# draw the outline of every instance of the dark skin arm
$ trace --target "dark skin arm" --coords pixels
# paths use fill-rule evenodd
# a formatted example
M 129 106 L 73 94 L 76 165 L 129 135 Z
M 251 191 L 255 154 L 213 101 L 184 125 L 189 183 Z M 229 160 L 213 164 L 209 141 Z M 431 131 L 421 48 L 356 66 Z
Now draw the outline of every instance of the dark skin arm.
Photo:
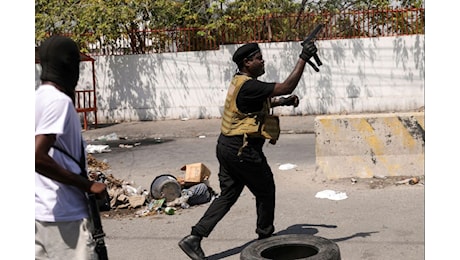
M 104 197 L 106 194 L 106 186 L 104 183 L 96 182 L 91 181 L 79 174 L 75 174 L 65 169 L 53 160 L 53 158 L 48 155 L 50 149 L 56 140 L 56 135 L 52 134 L 45 135 L 35 135 L 35 171 L 42 175 L 54 180 L 68 185 L 72 185 L 80 189 L 85 192 L 90 193 L 98 194 L 98 197 Z
M 272 97 L 291 94 L 294 91 L 298 84 L 303 73 L 305 66 L 306 62 L 302 59 L 298 59 L 297 63 L 293 70 L 287 78 L 281 83 L 276 83 L 273 91 L 271 95 L 271 97 Z
M 298 84 L 305 68 L 306 60 L 317 51 L 316 46 L 312 43 L 304 47 L 303 51 L 301 56 L 305 58 L 299 58 L 294 68 L 290 74 L 283 82 L 280 83 L 276 82 L 273 91 L 268 98 L 271 98 L 271 107 L 282 106 L 288 106 L 292 105 L 297 108 L 299 100 L 297 96 L 293 95 L 286 98 L 282 97 L 278 99 L 278 96 L 289 95 L 294 91 Z M 253 57 L 249 58 L 245 58 L 243 61 L 243 66 L 239 68 L 241 73 L 249 76 L 253 78 L 257 78 L 265 73 L 264 66 L 264 61 L 261 53 L 256 53 Z

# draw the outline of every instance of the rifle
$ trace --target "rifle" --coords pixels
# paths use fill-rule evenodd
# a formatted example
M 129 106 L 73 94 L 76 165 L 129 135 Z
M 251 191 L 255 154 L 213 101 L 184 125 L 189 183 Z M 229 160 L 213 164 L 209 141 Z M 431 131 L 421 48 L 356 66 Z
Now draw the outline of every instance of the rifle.
M 93 231 L 92 235 L 95 242 L 96 243 L 95 250 L 99 257 L 99 260 L 108 260 L 108 254 L 104 239 L 105 235 L 104 230 L 103 232 L 102 224 L 100 216 L 99 208 L 95 194 L 87 194 L 87 196 L 89 204 L 89 208 L 90 216 L 93 222 Z
M 303 46 L 311 41 L 314 41 L 316 37 L 316 36 L 321 30 L 323 26 L 323 24 L 318 24 L 315 28 L 304 40 L 301 44 Z M 320 72 L 318 68 L 312 61 L 308 60 L 307 62 L 316 72 Z M 321 66 L 322 64 L 321 60 L 319 58 L 316 53 L 313 56 L 318 66 Z
M 85 195 L 88 201 L 89 215 L 93 225 L 92 235 L 95 242 L 95 252 L 97 253 L 99 260 L 108 260 L 108 254 L 104 239 L 105 235 L 102 226 L 102 222 L 100 216 L 99 207 L 96 196 L 95 194 L 85 193 Z M 65 150 L 55 145 L 51 146 L 60 151 L 66 155 L 79 165 L 81 170 L 81 175 L 86 178 L 88 178 L 86 168 L 86 164 L 84 154 L 84 146 L 82 141 L 82 155 L 80 161 L 77 160 Z

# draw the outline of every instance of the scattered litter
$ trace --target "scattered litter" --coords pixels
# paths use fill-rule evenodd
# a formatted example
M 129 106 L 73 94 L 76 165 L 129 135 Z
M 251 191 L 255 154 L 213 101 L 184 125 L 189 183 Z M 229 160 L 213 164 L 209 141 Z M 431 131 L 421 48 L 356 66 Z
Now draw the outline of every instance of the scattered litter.
M 317 198 L 319 198 L 324 199 L 322 198 L 333 200 L 343 200 L 348 198 L 345 192 L 339 192 L 331 190 L 325 190 L 323 191 L 319 192 L 314 196 Z
M 96 145 L 88 144 L 86 147 L 87 154 L 88 153 L 96 153 L 111 152 L 110 146 L 108 145 Z
M 164 212 L 168 215 L 174 215 L 175 213 L 175 208 L 173 207 L 166 207 L 164 210 Z
M 211 172 L 207 166 L 202 163 L 190 163 L 192 164 L 187 164 L 182 167 L 180 170 L 185 171 L 185 175 L 184 182 L 188 185 L 198 184 L 199 183 L 204 182 L 210 178 Z
M 351 180 L 352 184 L 353 184 L 357 183 L 357 179 L 355 178 L 351 178 Z
M 142 206 L 145 204 L 145 196 L 139 195 L 131 195 L 133 196 L 129 196 L 128 199 L 130 206 L 130 207 L 135 208 Z
M 119 138 L 117 134 L 115 133 L 111 133 L 111 134 L 103 136 L 101 136 L 95 139 L 98 141 L 104 141 L 115 140 L 119 140 Z
M 160 210 L 163 205 L 165 201 L 165 198 L 161 198 L 163 199 L 153 200 L 149 203 L 148 208 L 151 211 L 155 211 Z
M 155 200 L 151 200 L 145 208 L 140 210 L 135 213 L 136 216 L 141 217 L 153 214 L 160 211 L 165 201 L 165 199 L 163 198 L 161 199 Z
M 150 194 L 154 199 L 158 199 L 165 198 L 167 203 L 168 202 L 172 201 L 181 196 L 181 186 L 178 181 L 176 177 L 170 174 L 163 174 L 156 177 L 152 182 L 150 188 Z
M 207 137 L 205 135 L 201 135 L 197 137 L 201 139 L 203 139 Z
M 190 119 L 186 117 L 183 118 L 181 118 L 181 121 L 188 121 Z
M 283 164 L 279 166 L 279 170 L 288 170 L 293 169 L 297 167 L 297 165 L 289 163 L 285 164 Z
M 139 142 L 137 142 L 133 144 L 119 144 L 119 147 L 122 148 L 132 148 L 140 145 L 141 143 Z
M 181 196 L 172 201 L 167 203 L 167 206 L 179 206 L 185 209 L 195 205 L 203 204 L 209 202 L 217 196 L 217 193 L 210 187 L 204 183 L 199 183 L 188 188 L 184 188 L 181 192 Z
M 138 188 L 134 188 L 134 187 L 128 184 L 123 184 L 122 187 L 125 191 L 125 193 L 129 196 L 139 195 L 143 195 L 143 191 L 144 191 L 140 185 Z
M 411 177 L 413 178 L 408 178 L 397 182 L 395 183 L 396 185 L 407 184 L 414 185 L 418 183 L 419 183 L 420 179 L 416 177 Z

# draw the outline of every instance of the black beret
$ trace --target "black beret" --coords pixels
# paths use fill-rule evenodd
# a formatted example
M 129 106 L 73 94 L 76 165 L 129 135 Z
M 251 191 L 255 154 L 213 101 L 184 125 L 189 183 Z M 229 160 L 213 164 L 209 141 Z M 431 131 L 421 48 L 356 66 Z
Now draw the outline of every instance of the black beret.
M 245 58 L 247 58 L 255 54 L 260 51 L 260 49 L 257 43 L 248 43 L 238 48 L 235 52 L 232 58 L 232 59 L 236 64 L 240 64 L 244 59 Z

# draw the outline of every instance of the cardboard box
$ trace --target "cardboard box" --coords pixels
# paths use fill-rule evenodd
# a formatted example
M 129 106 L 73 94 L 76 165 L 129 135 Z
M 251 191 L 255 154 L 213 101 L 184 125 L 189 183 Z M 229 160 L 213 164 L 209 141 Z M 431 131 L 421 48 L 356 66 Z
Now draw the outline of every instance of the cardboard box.
M 181 170 L 185 170 L 185 174 L 184 181 L 187 183 L 200 183 L 205 181 L 209 179 L 211 173 L 209 169 L 202 163 L 195 163 L 191 164 L 188 164 L 182 167 Z

